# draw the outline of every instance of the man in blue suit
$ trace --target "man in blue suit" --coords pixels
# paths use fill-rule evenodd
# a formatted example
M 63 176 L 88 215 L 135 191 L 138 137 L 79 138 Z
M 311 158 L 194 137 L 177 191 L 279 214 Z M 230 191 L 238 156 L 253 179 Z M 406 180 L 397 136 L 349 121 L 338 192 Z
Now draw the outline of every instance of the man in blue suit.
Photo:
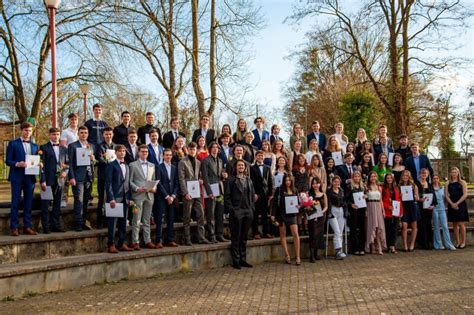
M 222 143 L 220 149 L 219 153 L 219 157 L 222 161 L 224 166 L 225 169 L 228 161 L 232 159 L 233 154 L 232 149 L 229 145 L 229 144 L 231 137 L 228 133 L 224 133 L 220 135 L 219 140 Z
M 341 179 L 341 188 L 342 188 L 344 192 L 346 189 L 350 184 L 352 176 L 357 169 L 355 165 L 352 164 L 354 160 L 352 153 L 346 153 L 344 156 L 344 164 L 342 165 L 337 166 L 336 169 L 337 174 Z
M 387 156 L 388 158 L 389 154 L 389 153 L 393 153 L 394 151 L 392 147 L 388 145 L 388 138 L 386 137 L 380 137 L 379 140 L 379 144 L 375 145 L 374 146 L 374 153 L 375 163 L 376 165 L 379 161 L 379 156 L 381 153 L 385 153 Z
M 88 203 L 91 197 L 92 185 L 94 174 L 94 168 L 93 164 L 95 160 L 94 154 L 95 150 L 94 146 L 87 141 L 88 135 L 88 128 L 82 125 L 78 130 L 79 140 L 70 144 L 68 148 L 68 154 L 70 166 L 69 169 L 68 178 L 73 190 L 74 200 L 74 207 L 73 205 L 74 213 L 75 229 L 78 233 L 84 229 L 92 229 L 89 225 L 84 224 L 86 221 Z M 83 148 L 89 150 L 90 165 L 78 165 L 77 156 L 77 148 Z
M 117 203 L 123 203 L 123 217 L 107 217 L 108 229 L 108 239 L 107 244 L 109 253 L 117 253 L 120 251 L 133 251 L 125 242 L 126 226 L 128 205 L 133 205 L 133 201 L 131 201 L 131 192 L 129 184 L 129 167 L 124 161 L 126 150 L 124 145 L 115 145 L 116 160 L 105 165 L 105 181 L 106 199 L 109 204 L 114 209 Z M 117 248 L 115 245 L 115 237 L 116 229 L 118 229 L 118 239 Z
M 49 137 L 50 141 L 40 147 L 43 158 L 43 166 L 41 172 L 41 189 L 46 192 L 47 185 L 51 187 L 53 193 L 52 210 L 50 213 L 49 208 L 51 204 L 51 200 L 42 200 L 42 207 L 41 218 L 43 233 L 48 234 L 51 232 L 64 232 L 60 227 L 60 208 L 62 192 L 67 175 L 66 167 L 67 163 L 67 148 L 60 145 L 60 128 L 49 128 Z M 58 172 L 61 171 L 61 172 L 58 178 Z M 61 186 L 58 181 L 62 182 Z
M 430 174 L 430 178 L 432 178 L 434 172 L 429 159 L 426 155 L 421 154 L 419 146 L 417 143 L 412 143 L 410 146 L 412 155 L 408 157 L 405 161 L 405 166 L 407 170 L 409 170 L 414 181 L 417 181 L 419 178 L 420 169 L 424 168 L 428 169 Z
M 106 226 L 106 220 L 104 215 L 105 191 L 105 170 L 106 166 L 109 162 L 107 158 L 107 150 L 114 150 L 116 144 L 112 141 L 113 137 L 113 128 L 108 126 L 103 129 L 102 134 L 103 141 L 96 147 L 95 158 L 98 162 L 96 167 L 97 173 L 97 180 L 98 202 L 96 211 L 97 221 L 97 228 L 102 228 Z
M 266 140 L 270 141 L 270 135 L 269 131 L 265 130 L 264 129 L 264 125 L 265 121 L 263 117 L 259 117 L 255 118 L 254 123 L 256 126 L 256 130 L 255 128 L 252 132 L 254 136 L 254 138 L 251 144 L 259 149 L 257 150 L 261 150 L 262 146 L 262 140 Z
M 169 149 L 165 149 L 163 153 L 163 163 L 159 164 L 156 170 L 157 174 L 156 179 L 160 181 L 157 188 L 157 192 L 155 195 L 155 201 L 153 207 L 153 214 L 157 229 L 156 232 L 156 248 L 163 248 L 162 231 L 162 224 L 163 214 L 166 213 L 167 222 L 167 236 L 165 246 L 177 247 L 178 246 L 174 240 L 174 230 L 173 232 L 174 224 L 175 200 L 178 194 L 179 184 L 177 169 L 171 162 L 172 158 L 172 151 Z
M 319 150 L 322 155 L 326 147 L 326 136 L 321 132 L 320 131 L 320 125 L 318 121 L 313 121 L 312 124 L 311 129 L 312 127 L 312 132 L 308 133 L 307 138 L 307 142 L 308 148 L 312 139 L 316 139 L 318 142 Z
M 25 175 L 26 161 L 26 155 L 36 155 L 39 147 L 30 140 L 34 126 L 28 122 L 21 123 L 21 137 L 9 142 L 6 155 L 6 163 L 10 168 L 8 180 L 11 182 L 11 200 L 10 227 L 12 236 L 19 236 L 18 229 L 19 225 L 18 210 L 21 198 L 21 193 L 23 190 L 24 218 L 24 234 L 33 235 L 38 234 L 32 229 L 31 212 L 32 208 L 33 192 L 36 179 L 35 175 Z
M 163 153 L 164 149 L 159 143 L 159 134 L 157 129 L 153 129 L 149 132 L 149 136 L 150 142 L 148 145 L 148 149 L 149 153 L 147 158 L 149 162 L 153 163 L 155 167 L 159 167 L 157 166 L 162 163 L 163 159 Z

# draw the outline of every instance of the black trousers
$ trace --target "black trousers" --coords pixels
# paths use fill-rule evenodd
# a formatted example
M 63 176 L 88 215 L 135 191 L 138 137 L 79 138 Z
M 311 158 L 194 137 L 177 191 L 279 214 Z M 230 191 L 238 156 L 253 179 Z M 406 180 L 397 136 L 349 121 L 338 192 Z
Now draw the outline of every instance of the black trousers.
M 231 236 L 231 254 L 233 263 L 237 264 L 241 261 L 246 261 L 246 247 L 248 232 L 251 226 L 253 218 L 253 214 L 251 209 L 236 209 L 235 211 L 231 211 L 229 220 L 230 224 Z
M 366 208 L 362 208 L 354 209 L 350 208 L 349 212 L 350 214 L 348 221 L 348 225 L 350 229 L 349 240 L 349 250 L 352 252 L 361 252 L 365 250 L 366 232 L 365 224 L 366 218 Z
M 222 203 L 216 203 L 215 212 L 215 233 L 216 237 L 223 237 L 224 223 L 224 204 Z
M 105 178 L 98 178 L 97 186 L 98 196 L 98 203 L 96 211 L 97 219 L 97 227 L 100 228 L 104 227 L 106 225 L 106 221 L 107 221 L 104 214 L 105 210 L 104 206 L 105 200 Z
M 390 218 L 386 217 L 384 220 L 385 226 L 387 247 L 394 246 L 395 246 L 396 242 L 397 232 L 399 224 L 399 218 L 395 217 Z
M 432 210 L 426 209 L 421 209 L 420 211 L 421 215 L 421 219 L 417 223 L 418 230 L 417 239 L 418 246 L 423 249 L 432 249 L 433 240 L 432 217 Z
M 325 249 L 324 234 L 325 221 L 325 217 L 324 216 L 317 219 L 310 220 L 308 221 L 309 239 L 310 250 L 323 249 Z
M 271 234 L 270 227 L 270 222 L 268 216 L 269 212 L 268 209 L 268 199 L 265 197 L 259 197 L 255 205 L 255 212 L 252 224 L 252 231 L 253 235 L 261 234 L 259 232 L 258 226 L 259 220 L 259 216 L 261 217 L 262 231 L 263 235 L 270 234 Z
M 43 232 L 47 231 L 56 230 L 60 229 L 60 207 L 62 195 L 63 188 L 56 183 L 51 187 L 53 194 L 53 201 L 43 200 L 41 204 L 41 220 Z M 52 208 L 51 212 L 48 210 L 52 203 Z

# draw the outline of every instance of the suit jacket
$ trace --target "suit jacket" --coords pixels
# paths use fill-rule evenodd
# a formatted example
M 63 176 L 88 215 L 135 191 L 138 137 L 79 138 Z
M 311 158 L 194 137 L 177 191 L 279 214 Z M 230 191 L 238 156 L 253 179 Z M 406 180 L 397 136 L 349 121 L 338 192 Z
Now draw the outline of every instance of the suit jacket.
M 212 141 L 217 142 L 217 138 L 216 133 L 214 129 L 208 129 L 205 138 L 206 146 L 210 146 L 209 145 Z M 193 142 L 197 142 L 197 139 L 200 135 L 201 137 L 201 128 L 196 130 L 195 130 L 193 134 L 192 139 Z
M 109 146 L 106 142 L 102 142 L 98 147 L 96 151 L 95 157 L 98 162 L 97 172 L 98 178 L 102 180 L 105 179 L 105 168 L 108 163 L 106 159 L 105 158 L 105 153 L 109 150 L 113 150 L 115 147 L 115 143 L 112 142 Z
M 409 170 L 414 181 L 418 181 L 418 176 L 413 156 L 409 156 L 405 161 L 405 166 L 407 170 Z M 421 154 L 419 155 L 420 163 L 419 169 L 426 168 L 428 169 L 431 178 L 433 176 L 434 172 L 429 159 L 426 155 Z
M 77 148 L 81 148 L 82 146 L 79 140 L 68 145 L 68 149 L 69 169 L 68 176 L 69 180 L 74 178 L 77 182 L 83 182 L 87 181 L 92 182 L 94 175 L 94 167 L 92 162 L 90 166 L 77 166 L 76 151 Z M 95 148 L 93 144 L 89 144 L 91 153 L 95 152 Z
M 170 130 L 163 135 L 163 140 L 162 144 L 164 148 L 172 148 L 175 138 L 174 140 L 173 132 Z M 179 131 L 178 130 L 178 134 L 183 137 L 185 137 L 185 135 L 183 132 Z
M 148 157 L 148 161 L 154 164 L 157 166 L 161 164 L 163 160 L 163 157 L 162 157 L 164 149 L 161 145 L 158 144 L 158 146 L 159 156 L 157 157 L 153 148 L 152 143 L 148 144 L 148 150 L 149 152 Z
M 222 180 L 222 175 L 225 171 L 222 160 L 218 156 L 216 160 L 210 155 L 202 160 L 200 169 L 202 177 L 204 184 L 204 188 L 209 196 L 212 192 L 210 185 L 212 184 L 219 183 L 220 193 L 223 194 L 223 188 L 221 178 Z
M 243 146 L 245 150 L 245 152 L 243 158 L 246 161 L 251 164 L 253 164 L 255 160 L 255 154 L 258 149 L 254 146 L 251 144 L 244 143 Z
M 190 161 L 188 156 L 186 156 L 180 160 L 178 164 L 178 175 L 181 195 L 187 195 L 188 193 L 186 181 L 191 181 L 200 180 L 200 167 L 201 163 L 196 157 L 195 162 L 195 169 L 193 170 L 191 161 Z
M 336 167 L 336 171 L 337 175 L 341 178 L 341 187 L 345 190 L 347 185 L 346 181 L 352 177 L 349 176 L 349 172 L 346 164 L 344 164 Z M 357 169 L 356 167 L 353 163 L 351 166 L 352 170 L 352 175 Z
M 254 129 L 252 132 L 254 136 L 254 141 L 253 139 L 252 144 L 260 150 L 262 147 L 262 141 L 265 140 L 270 140 L 270 134 L 267 130 L 263 130 L 262 135 L 262 140 L 260 137 L 259 133 L 257 129 Z
M 137 160 L 129 164 L 130 174 L 130 188 L 132 192 L 132 198 L 135 200 L 142 200 L 146 199 L 150 200 L 154 200 L 154 193 L 150 192 L 137 192 L 138 188 L 145 186 L 147 181 L 155 180 L 156 177 L 154 164 L 147 162 L 148 172 L 147 177 L 144 173 L 142 169 L 140 160 Z
M 233 176 L 235 171 L 235 166 L 237 159 L 236 160 L 233 156 L 232 159 L 228 161 L 227 165 L 226 166 L 226 172 L 227 172 L 229 176 Z M 250 175 L 250 170 L 251 164 L 245 160 L 244 160 L 247 165 L 247 170 L 249 174 L 247 175 Z
M 379 155 L 384 152 L 381 145 L 377 145 L 373 147 L 374 152 L 374 156 L 375 164 L 377 164 L 379 159 Z M 388 153 L 392 153 L 394 152 L 393 148 L 387 145 L 387 155 L 388 157 Z
M 105 169 L 105 182 L 106 198 L 107 202 L 114 200 L 119 203 L 127 203 L 127 201 L 131 199 L 130 182 L 130 173 L 129 166 L 125 163 L 126 173 L 125 177 L 123 177 L 122 169 L 121 169 L 119 160 L 113 160 L 115 161 L 106 164 Z
M 271 136 L 270 134 L 270 141 L 271 145 L 273 145 L 275 141 L 279 139 L 279 140 L 283 141 L 283 138 L 279 137 L 281 136 L 276 136 L 272 134 Z
M 41 146 L 40 145 L 40 150 L 43 151 L 43 167 L 41 170 L 41 183 L 45 182 L 47 186 L 54 186 L 57 182 L 57 172 L 60 168 L 61 164 L 67 164 L 67 148 L 63 146 L 59 145 L 59 162 L 56 158 L 55 151 L 54 153 L 53 145 L 49 141 Z
M 18 162 L 25 161 L 26 155 L 22 140 L 21 138 L 17 138 L 17 139 L 10 141 L 7 148 L 6 163 L 10 168 L 8 180 L 13 183 L 20 183 L 25 180 L 28 184 L 34 184 L 36 181 L 36 176 L 32 175 L 25 175 L 25 168 L 17 167 L 14 165 Z M 31 154 L 36 155 L 38 150 L 38 146 L 34 143 L 30 141 Z
M 314 139 L 318 140 L 318 145 L 320 152 L 323 152 L 325 150 L 326 146 L 326 137 L 324 134 L 320 132 L 319 135 L 318 139 L 316 139 L 314 132 L 311 132 L 307 134 L 307 145 L 309 149 L 310 140 Z
M 129 142 L 128 141 L 126 145 L 125 143 L 126 152 L 125 161 L 128 165 L 129 164 L 137 160 L 138 158 L 138 145 L 136 145 L 136 150 L 135 157 L 133 157 L 132 150 L 132 148 Z
M 250 172 L 251 178 L 254 186 L 255 192 L 258 195 L 262 198 L 268 198 L 272 195 L 273 182 L 272 177 L 271 170 L 270 166 L 263 164 L 263 177 L 258 165 L 255 164 L 251 167 Z
M 219 158 L 222 160 L 224 167 L 225 168 L 229 160 L 233 155 L 232 149 L 229 145 L 229 156 L 227 156 L 223 147 L 221 146 L 219 153 Z
M 250 204 L 249 207 L 252 211 L 255 211 L 255 207 L 254 196 L 255 195 L 254 186 L 250 177 L 246 177 L 247 184 L 249 187 L 247 196 L 243 197 L 244 190 L 240 181 L 235 176 L 231 176 L 226 185 L 225 195 L 224 200 L 226 210 L 227 208 L 230 212 L 234 212 L 237 210 L 241 209 L 244 198 L 248 198 Z
M 161 181 L 158 186 L 157 197 L 158 199 L 163 200 L 168 196 L 178 196 L 179 187 L 178 172 L 176 167 L 171 163 L 171 175 L 169 178 L 164 162 L 157 166 L 156 171 L 156 178 Z

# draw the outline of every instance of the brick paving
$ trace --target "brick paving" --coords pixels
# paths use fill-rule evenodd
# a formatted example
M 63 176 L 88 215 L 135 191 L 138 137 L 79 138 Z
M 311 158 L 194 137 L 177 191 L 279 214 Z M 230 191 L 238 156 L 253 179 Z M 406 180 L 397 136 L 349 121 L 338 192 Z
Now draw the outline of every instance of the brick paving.
M 252 269 L 235 270 L 230 267 L 211 270 L 166 275 L 148 279 L 98 285 L 75 290 L 27 297 L 13 301 L 0 301 L 0 313 L 11 314 L 36 313 L 139 313 L 147 312 L 160 313 L 260 313 L 378 313 L 474 313 L 474 246 L 454 252 L 442 251 L 419 251 L 380 256 L 350 257 L 344 261 L 324 260 L 311 264 L 306 261 L 299 267 L 276 262 L 259 265 Z

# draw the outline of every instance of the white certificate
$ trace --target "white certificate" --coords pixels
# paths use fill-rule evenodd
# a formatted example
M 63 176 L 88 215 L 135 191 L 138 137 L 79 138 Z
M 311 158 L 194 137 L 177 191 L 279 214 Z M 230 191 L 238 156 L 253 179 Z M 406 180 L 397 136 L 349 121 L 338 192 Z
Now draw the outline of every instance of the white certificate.
M 40 171 L 40 156 L 38 155 L 26 155 L 25 160 L 25 161 L 27 165 L 25 169 L 25 175 L 39 175 Z
M 148 191 L 152 190 L 152 189 L 156 188 L 159 182 L 159 180 L 155 180 L 157 181 L 147 181 L 144 186 L 147 190 Z
M 152 142 L 150 140 L 150 136 L 147 132 L 145 135 L 145 144 L 147 145 Z
M 113 209 L 110 205 L 110 203 L 106 203 L 106 208 L 105 206 L 106 213 L 106 217 L 115 217 L 122 218 L 124 217 L 123 204 L 124 203 L 116 203 L 114 208 Z
M 342 153 L 340 151 L 336 151 L 331 153 L 333 160 L 334 158 L 335 166 L 343 165 L 344 164 L 343 161 Z
M 276 188 L 281 186 L 284 174 L 278 173 L 274 176 L 274 187 Z
M 392 200 L 392 216 L 397 217 L 401 216 L 400 215 L 400 202 L 395 200 Z
M 433 200 L 433 194 L 431 193 L 427 193 L 422 196 L 427 199 L 423 202 L 423 209 L 427 209 L 432 206 Z
M 322 208 L 320 204 L 316 205 L 315 204 L 316 210 L 316 212 L 308 216 L 307 215 L 307 220 L 317 219 L 318 218 L 323 216 L 323 213 Z
M 364 197 L 364 192 L 356 192 L 354 193 L 353 194 L 354 204 L 359 208 L 366 208 L 367 206 L 366 200 Z
M 393 163 L 395 153 L 389 152 L 388 155 L 388 166 L 393 166 L 393 165 L 394 161 Z
M 400 188 L 402 196 L 402 201 L 413 201 L 414 199 L 413 191 L 413 187 L 410 185 L 406 185 L 408 186 L 400 186 Z
M 186 185 L 187 185 L 188 194 L 194 199 L 196 198 L 200 198 L 200 186 L 199 181 L 195 180 L 197 181 L 187 181 Z
M 286 196 L 285 199 L 285 210 L 286 214 L 296 214 L 299 212 L 298 205 L 298 197 L 296 196 Z
M 89 149 L 85 148 L 76 148 L 76 158 L 77 166 L 90 166 L 91 164 L 90 155 L 91 153 Z
M 106 158 L 107 162 L 111 162 L 115 160 L 116 158 L 115 150 L 111 149 L 107 149 L 105 153 L 106 154 Z
M 212 190 L 212 195 L 215 197 L 220 196 L 220 192 L 219 183 L 213 183 L 215 184 L 210 184 L 211 192 Z M 204 198 L 208 198 L 208 195 L 206 189 L 204 189 Z
M 41 188 L 40 190 L 40 194 L 41 200 L 49 201 L 54 199 L 53 196 L 52 190 L 51 186 L 46 186 L 46 190 L 44 192 Z

